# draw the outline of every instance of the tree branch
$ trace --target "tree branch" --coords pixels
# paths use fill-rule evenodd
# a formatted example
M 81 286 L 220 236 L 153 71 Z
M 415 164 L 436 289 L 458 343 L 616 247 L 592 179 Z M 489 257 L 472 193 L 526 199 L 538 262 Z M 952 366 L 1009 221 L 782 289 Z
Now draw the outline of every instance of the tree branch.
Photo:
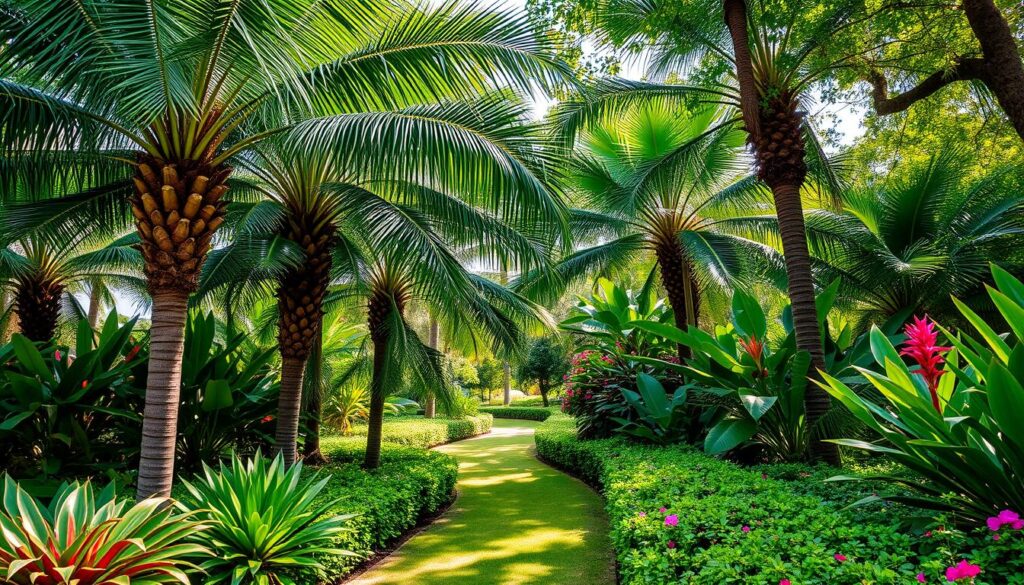
M 930 96 L 949 84 L 959 81 L 970 80 L 984 80 L 986 76 L 986 64 L 983 59 L 973 58 L 965 58 L 959 60 L 957 64 L 953 69 L 936 71 L 927 77 L 911 89 L 891 97 L 888 94 L 888 82 L 882 73 L 876 70 L 870 71 L 868 79 L 873 89 L 872 94 L 875 110 L 878 115 L 887 115 L 906 110 L 913 104 Z

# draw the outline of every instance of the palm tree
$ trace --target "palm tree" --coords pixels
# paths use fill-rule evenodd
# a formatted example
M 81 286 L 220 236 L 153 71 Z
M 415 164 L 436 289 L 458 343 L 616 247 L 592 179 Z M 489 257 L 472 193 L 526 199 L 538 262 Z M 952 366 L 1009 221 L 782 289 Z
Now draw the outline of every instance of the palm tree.
M 959 314 L 949 298 L 976 300 L 987 298 L 983 286 L 989 274 L 988 263 L 993 261 L 1017 273 L 1023 268 L 1013 256 L 1020 247 L 1024 230 L 1024 198 L 1020 195 L 1024 180 L 1021 170 L 1013 166 L 1000 167 L 980 178 L 964 179 L 966 163 L 959 152 L 951 151 L 937 156 L 882 183 L 843 194 L 843 210 L 813 209 L 806 212 L 812 254 L 818 262 L 816 269 L 822 279 L 840 279 L 840 290 L 862 322 L 880 322 L 898 314 L 927 313 L 940 321 L 956 320 Z
M 119 285 L 134 290 L 142 289 L 141 275 L 135 270 L 142 260 L 137 250 L 138 239 L 133 233 L 108 243 L 105 239 L 83 235 L 56 248 L 49 242 L 34 238 L 28 238 L 8 246 L 8 253 L 14 258 L 12 270 L 7 283 L 0 282 L 0 288 L 7 284 L 13 292 L 14 303 L 13 307 L 22 333 L 32 341 L 47 342 L 54 338 L 62 309 L 67 308 L 90 320 L 90 326 L 95 328 L 100 304 L 104 299 L 111 300 L 110 285 Z M 73 293 L 88 290 L 91 298 L 88 314 L 83 314 Z
M 134 151 L 131 213 L 138 228 L 153 307 L 151 349 L 138 489 L 139 497 L 170 494 L 184 326 L 188 299 L 198 286 L 199 275 L 225 213 L 232 159 L 303 117 L 320 114 L 370 112 L 473 91 L 498 79 L 526 90 L 533 81 L 547 86 L 565 71 L 551 56 L 546 42 L 525 19 L 456 2 L 423 10 L 403 3 L 322 2 L 318 0 L 266 0 L 258 3 L 233 0 L 160 0 L 136 3 L 112 3 L 101 0 L 62 2 L 10 0 L 0 16 L 6 42 L 0 58 L 0 122 L 5 150 L 50 153 L 70 148 L 85 151 L 115 146 Z M 120 209 L 117 199 L 108 196 L 69 198 L 58 211 L 80 210 L 63 227 L 72 232 L 97 217 L 85 209 Z M 365 129 L 372 115 L 358 120 Z
M 775 261 L 774 250 L 745 236 L 775 232 L 775 220 L 767 209 L 765 198 L 746 181 L 735 182 L 743 170 L 742 146 L 743 136 L 718 109 L 709 108 L 697 113 L 680 112 L 678 108 L 650 105 L 623 112 L 616 120 L 588 131 L 582 139 L 582 150 L 572 162 L 572 180 L 584 209 L 575 212 L 584 237 L 592 238 L 597 227 L 602 241 L 569 255 L 557 265 L 566 286 L 581 277 L 629 267 L 653 257 L 680 329 L 698 325 L 702 293 L 713 286 L 729 287 L 743 280 L 753 265 L 761 269 Z M 680 358 L 690 357 L 688 348 L 679 345 Z
M 793 25 L 804 6 L 800 2 L 788 7 L 788 13 L 751 14 L 745 0 L 705 0 L 680 5 L 660 0 L 611 0 L 599 3 L 597 21 L 605 42 L 619 46 L 651 45 L 653 50 L 651 75 L 655 82 L 636 82 L 614 79 L 600 80 L 583 99 L 563 107 L 557 121 L 562 133 L 572 137 L 578 129 L 629 104 L 646 101 L 719 103 L 737 108 L 735 123 L 741 124 L 754 151 L 757 176 L 773 195 L 784 256 L 797 345 L 810 353 L 817 367 L 823 367 L 823 350 L 815 300 L 815 290 L 804 222 L 802 198 L 810 171 L 819 183 L 837 193 L 839 185 L 803 111 L 808 89 L 828 69 L 809 69 L 806 59 L 836 30 L 846 24 L 846 7 L 829 7 L 828 13 L 798 31 Z M 673 75 L 696 66 L 704 73 L 728 70 L 735 83 L 706 83 L 702 87 L 663 82 Z M 832 405 L 828 395 L 816 387 L 806 394 L 807 421 L 813 425 Z M 826 461 L 838 464 L 838 451 L 832 443 L 813 441 L 813 454 Z

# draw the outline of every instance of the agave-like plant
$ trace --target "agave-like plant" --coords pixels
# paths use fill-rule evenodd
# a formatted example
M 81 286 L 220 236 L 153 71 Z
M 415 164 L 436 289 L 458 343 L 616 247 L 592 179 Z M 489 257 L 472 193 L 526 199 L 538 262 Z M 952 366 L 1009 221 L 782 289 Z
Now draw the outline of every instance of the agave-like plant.
M 197 518 L 210 524 L 210 529 L 197 534 L 197 540 L 215 553 L 200 565 L 207 574 L 204 581 L 207 585 L 228 584 L 295 585 L 287 571 L 319 568 L 318 554 L 349 555 L 354 553 L 333 548 L 330 543 L 345 529 L 344 524 L 352 515 L 324 516 L 337 502 L 333 500 L 314 504 L 318 496 L 330 479 L 314 476 L 306 481 L 301 481 L 302 463 L 286 466 L 280 454 L 271 460 L 258 453 L 249 461 L 234 458 L 230 466 L 221 465 L 218 472 L 205 465 L 204 476 L 194 483 L 183 482 L 192 498 Z
M 129 507 L 129 501 L 115 498 L 115 488 L 112 483 L 98 494 L 89 482 L 66 484 L 58 492 L 48 507 L 43 507 L 9 476 L 5 476 L 0 523 L 0 572 L 4 582 L 16 585 L 72 585 L 130 583 L 134 585 L 152 585 L 166 583 L 190 583 L 186 570 L 195 567 L 184 559 L 209 553 L 202 546 L 185 538 L 206 528 L 186 514 L 177 513 L 163 498 L 150 498 Z

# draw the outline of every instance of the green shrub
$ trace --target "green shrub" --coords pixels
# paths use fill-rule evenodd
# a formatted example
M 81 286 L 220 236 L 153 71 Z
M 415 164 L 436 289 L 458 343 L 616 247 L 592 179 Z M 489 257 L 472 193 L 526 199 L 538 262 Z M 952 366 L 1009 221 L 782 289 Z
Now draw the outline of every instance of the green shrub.
M 459 466 L 453 457 L 436 452 L 384 442 L 381 466 L 371 471 L 363 470 L 361 463 L 365 449 L 365 439 L 358 437 L 334 437 L 323 440 L 322 451 L 332 462 L 323 469 L 332 476 L 317 502 L 335 502 L 327 513 L 354 516 L 345 524 L 349 530 L 339 535 L 333 547 L 355 552 L 357 557 L 322 555 L 319 559 L 324 568 L 316 575 L 297 579 L 300 583 L 314 583 L 316 578 L 332 582 L 345 575 L 375 551 L 384 549 L 417 525 L 423 518 L 434 514 L 452 499 Z
M 330 476 L 320 480 L 317 474 L 303 478 L 301 462 L 286 468 L 281 454 L 271 460 L 257 452 L 251 460 L 232 459 L 230 466 L 222 464 L 217 472 L 204 464 L 204 474 L 193 483 L 183 482 L 190 495 L 183 504 L 193 509 L 196 517 L 209 527 L 197 535 L 196 540 L 214 554 L 204 556 L 200 566 L 204 570 L 203 582 L 207 584 L 256 585 L 295 585 L 285 573 L 301 568 L 315 570 L 320 568 L 318 555 L 345 556 L 353 553 L 330 545 L 346 528 L 347 515 L 333 515 L 328 512 L 337 505 L 336 501 L 316 502 L 317 497 L 330 481 Z
M 513 405 L 508 407 L 481 407 L 480 413 L 490 414 L 493 418 L 514 419 L 542 421 L 546 420 L 552 415 L 553 411 L 556 407 L 549 408 L 531 407 L 521 407 Z
M 494 418 L 487 413 L 457 419 L 449 419 L 443 418 L 427 419 L 420 417 L 398 417 L 386 420 L 383 429 L 383 442 L 419 447 L 425 449 L 489 432 Z M 367 425 L 357 425 L 352 428 L 353 436 L 366 437 Z
M 872 488 L 870 484 L 825 484 L 834 469 L 785 463 L 746 468 L 712 458 L 688 446 L 660 447 L 631 443 L 622 438 L 586 441 L 577 440 L 572 419 L 555 415 L 538 428 L 535 441 L 541 457 L 604 489 L 623 585 L 722 584 L 777 585 L 783 578 L 800 585 L 913 584 L 922 572 L 929 583 L 944 582 L 944 570 L 965 558 L 983 568 L 976 585 L 1018 583 L 1024 571 L 1024 532 L 1008 532 L 997 542 L 984 530 L 965 533 L 954 529 L 941 516 L 925 524 L 911 525 L 911 510 L 897 505 L 875 504 L 848 510 L 847 505 Z M 666 525 L 668 516 L 679 524 Z

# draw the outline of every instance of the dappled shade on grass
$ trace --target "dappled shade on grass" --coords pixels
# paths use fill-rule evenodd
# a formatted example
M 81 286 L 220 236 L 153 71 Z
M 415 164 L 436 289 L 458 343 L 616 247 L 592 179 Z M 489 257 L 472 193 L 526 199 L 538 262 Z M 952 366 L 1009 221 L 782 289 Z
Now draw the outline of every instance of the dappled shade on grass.
M 534 422 L 497 420 L 491 435 L 444 446 L 438 449 L 456 457 L 460 461 L 459 498 L 450 511 L 376 567 L 353 581 L 352 585 L 386 585 L 402 583 L 429 585 L 464 583 L 499 585 L 581 583 L 597 585 L 614 583 L 613 560 L 601 498 L 581 483 L 537 461 L 532 451 Z

